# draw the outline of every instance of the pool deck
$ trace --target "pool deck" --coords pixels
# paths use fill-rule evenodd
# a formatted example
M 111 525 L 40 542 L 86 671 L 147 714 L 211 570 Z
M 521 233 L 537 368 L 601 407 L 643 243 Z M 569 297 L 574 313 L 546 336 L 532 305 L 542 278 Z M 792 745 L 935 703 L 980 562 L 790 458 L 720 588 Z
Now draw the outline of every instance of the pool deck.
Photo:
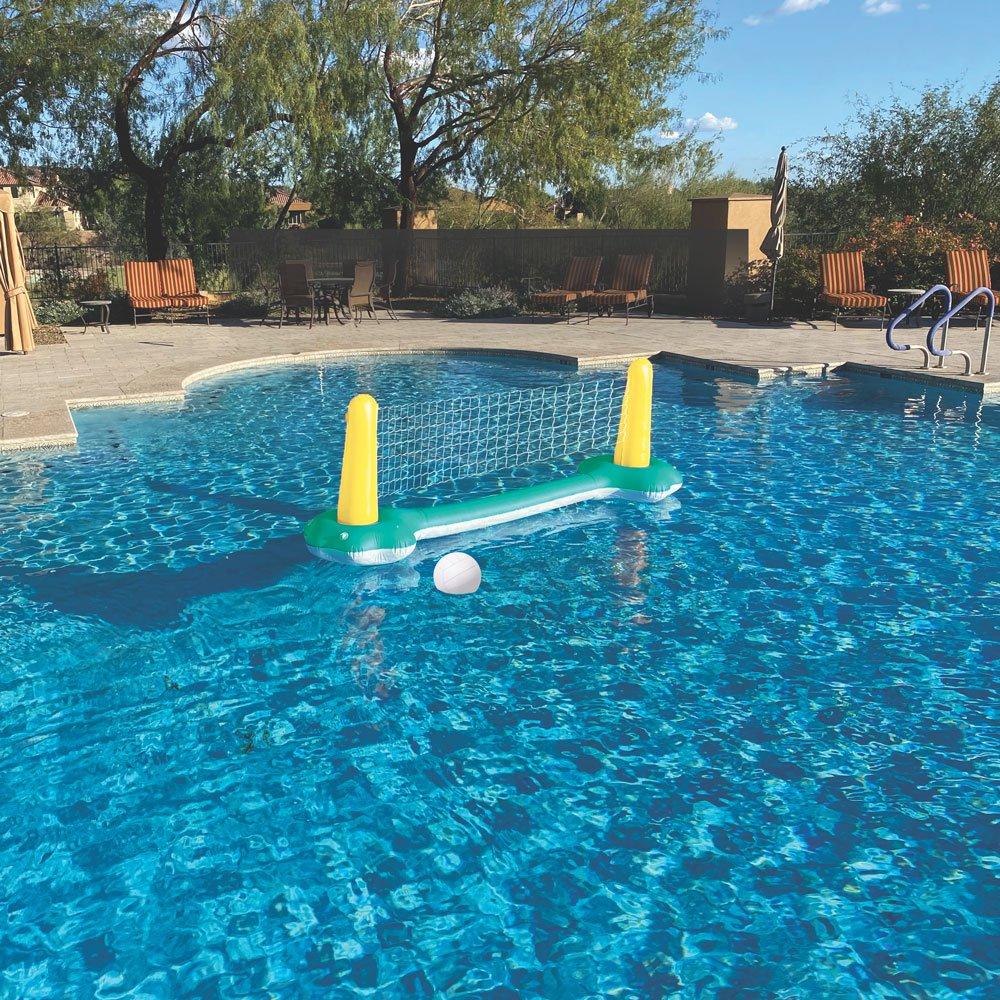
M 196 324 L 115 325 L 109 335 L 66 328 L 66 344 L 40 347 L 28 356 L 0 353 L 0 450 L 74 445 L 77 435 L 70 411 L 74 408 L 183 400 L 186 386 L 202 378 L 246 367 L 379 352 L 480 351 L 547 356 L 582 368 L 617 363 L 642 355 L 762 382 L 795 374 L 865 374 L 967 393 L 989 400 L 1000 399 L 1000 360 L 990 375 L 962 377 L 960 359 L 947 359 L 945 369 L 921 370 L 919 352 L 890 353 L 877 326 L 853 326 L 834 332 L 831 322 L 764 327 L 706 319 L 662 316 L 632 319 L 627 329 L 622 319 L 566 322 L 514 320 L 460 322 L 403 314 L 400 321 L 363 322 L 360 326 L 286 326 L 283 330 L 243 321 Z M 948 346 L 969 352 L 977 369 L 982 346 L 982 334 L 965 325 L 952 328 Z M 902 330 L 896 339 L 918 341 L 920 331 Z

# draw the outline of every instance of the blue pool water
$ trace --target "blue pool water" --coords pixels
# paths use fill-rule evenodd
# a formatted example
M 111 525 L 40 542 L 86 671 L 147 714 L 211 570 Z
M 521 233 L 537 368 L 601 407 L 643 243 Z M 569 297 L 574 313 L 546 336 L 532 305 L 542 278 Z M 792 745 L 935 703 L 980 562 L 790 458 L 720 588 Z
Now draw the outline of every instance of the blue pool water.
M 987 996 L 998 969 L 995 670 L 999 647 L 1000 455 L 997 407 L 869 381 L 805 380 L 760 387 L 657 368 L 654 449 L 684 472 L 685 488 L 663 509 L 607 501 L 461 539 L 482 563 L 486 583 L 475 598 L 444 598 L 431 587 L 433 559 L 456 542 L 427 543 L 397 569 L 354 571 L 309 558 L 299 534 L 304 520 L 333 502 L 345 403 L 359 389 L 399 403 L 577 377 L 563 367 L 428 357 L 261 371 L 196 386 L 183 405 L 78 412 L 79 450 L 0 457 L 0 981 L 3 997 L 426 997 L 551 998 Z

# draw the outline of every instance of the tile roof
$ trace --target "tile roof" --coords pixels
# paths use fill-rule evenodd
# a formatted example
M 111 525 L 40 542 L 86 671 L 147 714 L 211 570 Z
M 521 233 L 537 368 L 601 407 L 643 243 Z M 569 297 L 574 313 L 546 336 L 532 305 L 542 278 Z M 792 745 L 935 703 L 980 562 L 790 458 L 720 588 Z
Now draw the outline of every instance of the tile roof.
M 10 169 L 0 166 L 0 187 L 8 187 L 28 184 L 36 186 L 41 186 L 44 182 L 41 172 L 36 168 L 25 167 L 20 170 L 19 174 L 13 173 Z
M 288 199 L 289 195 L 289 189 L 279 187 L 270 189 L 268 200 L 270 204 L 279 208 L 283 207 Z M 295 212 L 306 212 L 311 211 L 312 207 L 311 202 L 295 197 L 292 201 L 288 211 Z

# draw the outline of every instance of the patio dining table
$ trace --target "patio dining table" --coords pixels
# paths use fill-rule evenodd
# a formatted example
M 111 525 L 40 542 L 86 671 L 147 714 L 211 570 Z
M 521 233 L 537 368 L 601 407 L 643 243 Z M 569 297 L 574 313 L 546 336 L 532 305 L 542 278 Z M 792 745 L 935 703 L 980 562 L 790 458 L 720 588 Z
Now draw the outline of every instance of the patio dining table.
M 349 316 L 349 311 L 346 303 L 347 299 L 347 293 L 354 280 L 353 275 L 327 275 L 308 279 L 308 284 L 315 294 L 321 310 L 323 321 L 328 322 L 330 308 L 333 307 L 334 315 L 339 325 L 346 325 L 342 315 Z

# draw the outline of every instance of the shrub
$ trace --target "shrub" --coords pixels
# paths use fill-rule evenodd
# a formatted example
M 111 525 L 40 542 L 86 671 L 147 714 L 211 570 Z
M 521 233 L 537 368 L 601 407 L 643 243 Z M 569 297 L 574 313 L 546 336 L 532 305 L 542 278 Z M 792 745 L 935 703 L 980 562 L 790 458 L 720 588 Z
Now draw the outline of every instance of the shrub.
M 946 251 L 952 249 L 995 249 L 1000 243 L 1000 228 L 995 224 L 985 223 L 969 215 L 962 215 L 948 225 L 923 222 L 913 217 L 894 220 L 874 218 L 865 231 L 842 239 L 837 245 L 824 248 L 863 251 L 866 282 L 878 292 L 894 287 L 929 286 L 946 280 Z M 821 249 L 809 245 L 789 249 L 778 265 L 775 306 L 775 315 L 779 317 L 810 318 L 821 288 L 820 269 Z M 770 262 L 762 261 L 729 278 L 730 307 L 735 310 L 743 301 L 743 293 L 764 293 L 770 290 L 771 271 Z
M 71 300 L 48 299 L 35 302 L 34 306 L 37 319 L 41 325 L 59 327 L 77 321 L 82 315 L 82 308 Z
M 71 290 L 75 299 L 106 299 L 111 297 L 111 287 L 107 272 L 103 270 L 98 270 L 72 283 Z
M 774 317 L 779 318 L 810 318 L 819 289 L 820 255 L 818 250 L 807 247 L 789 249 L 778 265 L 775 298 Z M 769 300 L 772 278 L 772 266 L 769 260 L 760 260 L 738 269 L 727 277 L 727 310 L 730 315 L 744 316 L 747 305 L 747 296 L 760 296 L 762 300 Z
M 967 214 L 958 216 L 951 224 L 924 222 L 910 215 L 896 221 L 877 217 L 871 221 L 866 232 L 845 240 L 845 249 L 864 251 L 866 280 L 880 291 L 893 287 L 920 285 L 924 287 L 946 280 L 945 251 L 955 249 L 982 249 L 997 245 L 998 229 L 996 223 L 985 223 Z
M 448 298 L 442 305 L 440 309 L 441 314 L 455 318 L 490 318 L 516 316 L 520 310 L 518 299 L 513 291 L 502 286 L 484 286 L 466 289 Z
M 260 318 L 264 316 L 266 307 L 269 301 L 267 296 L 254 290 L 248 290 L 223 301 L 218 305 L 215 311 L 218 316 L 222 317 L 245 318 Z

